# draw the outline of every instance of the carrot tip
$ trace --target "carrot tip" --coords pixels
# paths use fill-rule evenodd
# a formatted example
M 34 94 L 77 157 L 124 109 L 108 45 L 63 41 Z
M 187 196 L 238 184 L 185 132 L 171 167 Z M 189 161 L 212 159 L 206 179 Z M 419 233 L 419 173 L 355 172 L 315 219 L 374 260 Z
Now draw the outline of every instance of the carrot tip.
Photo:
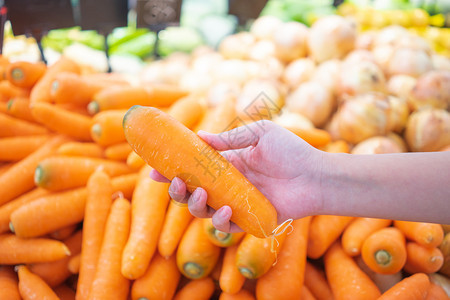
M 149 299 L 145 297 L 141 297 L 136 300 L 149 300 Z
M 379 250 L 374 253 L 375 258 L 376 262 L 381 265 L 387 265 L 391 262 L 391 258 L 392 258 L 390 254 L 385 250 Z
M 71 254 L 71 252 L 68 247 L 64 245 L 64 251 L 67 256 L 70 256 Z
M 19 68 L 13 68 L 11 71 L 11 77 L 15 80 L 22 80 L 24 76 L 23 70 L 22 70 Z
M 54 92 L 58 90 L 59 88 L 59 84 L 58 80 L 54 80 L 51 86 L 51 90 Z
M 89 114 L 93 115 L 99 112 L 99 106 L 97 102 L 95 101 L 90 102 L 87 106 L 87 110 Z
M 34 177 L 34 181 L 37 186 L 40 186 L 44 178 L 44 175 L 45 173 L 43 169 L 40 165 L 38 165 L 35 170 Z
M 96 124 L 92 125 L 91 129 L 91 133 L 93 137 L 99 138 L 100 137 L 102 133 L 102 129 L 100 124 Z
M 242 267 L 239 267 L 239 272 L 245 277 L 249 279 L 254 279 L 255 277 L 255 275 L 250 269 Z
M 190 262 L 188 262 L 183 265 L 183 269 L 184 271 L 189 277 L 194 279 L 199 278 L 203 275 L 204 271 L 202 267 L 196 263 Z
M 10 231 L 14 233 L 15 231 L 14 227 L 12 223 L 13 222 L 9 222 L 9 227 Z
M 224 242 L 230 238 L 232 234 L 228 233 L 215 229 L 214 232 L 214 237 L 218 240 Z
M 10 110 L 12 106 L 14 100 L 12 99 L 8 101 L 7 104 L 7 110 Z

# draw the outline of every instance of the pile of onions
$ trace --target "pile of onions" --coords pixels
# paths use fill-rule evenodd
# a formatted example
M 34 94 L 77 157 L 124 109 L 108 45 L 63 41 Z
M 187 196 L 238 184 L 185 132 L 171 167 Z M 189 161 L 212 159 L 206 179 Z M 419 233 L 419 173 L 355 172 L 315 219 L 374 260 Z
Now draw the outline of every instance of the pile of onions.
M 252 60 L 261 61 L 271 58 L 276 56 L 276 47 L 274 43 L 272 41 L 268 40 L 259 40 L 249 48 L 248 58 Z
M 273 119 L 273 122 L 285 128 L 302 129 L 309 129 L 314 128 L 314 126 L 312 122 L 306 117 L 300 114 L 292 112 L 286 109 L 283 109 L 280 114 Z
M 287 63 L 299 58 L 307 56 L 307 45 L 308 29 L 305 25 L 298 22 L 287 22 L 277 27 L 277 29 L 273 33 L 273 42 L 275 46 L 275 53 L 277 58 L 286 63 Z
M 396 47 L 390 57 L 388 62 L 386 71 L 389 76 L 400 74 L 409 75 L 414 77 L 418 77 L 423 74 L 433 69 L 431 57 L 427 52 L 421 49 L 417 49 L 406 47 Z
M 339 16 L 332 15 L 321 18 L 312 25 L 309 33 L 308 42 L 310 53 L 314 60 L 319 63 L 328 60 L 337 58 L 338 59 L 342 58 L 354 48 L 357 35 L 357 31 L 356 24 L 349 20 Z
M 409 36 L 410 34 L 404 27 L 397 25 L 392 25 L 386 27 L 382 29 L 375 35 L 373 43 L 373 47 L 383 46 L 387 45 L 394 46 L 398 43 L 399 40 L 406 36 Z
M 376 136 L 367 139 L 357 144 L 351 151 L 352 154 L 375 154 L 396 153 L 400 153 L 404 151 L 397 143 L 397 142 L 390 138 L 385 136 Z
M 404 136 L 411 151 L 438 151 L 449 145 L 450 145 L 450 113 L 442 109 L 424 109 L 412 113 L 408 121 Z
M 376 31 L 366 31 L 366 32 L 358 34 L 358 35 L 355 42 L 355 48 L 357 49 L 368 50 L 372 49 L 375 41 L 375 39 L 378 34 Z
M 389 95 L 388 99 L 390 107 L 390 113 L 389 117 L 391 130 L 395 132 L 401 133 L 404 129 L 407 123 L 410 114 L 410 110 L 406 99 Z
M 293 92 L 289 94 L 286 100 L 286 106 L 289 111 L 298 113 L 310 119 L 315 126 L 319 127 L 325 124 L 328 120 L 332 112 L 335 105 L 334 98 L 331 93 L 318 82 L 310 81 L 301 84 Z
M 377 63 L 376 62 L 374 55 L 371 51 L 362 49 L 355 49 L 348 54 L 343 61 L 343 65 L 346 66 L 350 66 L 361 63 L 362 62 L 368 61 L 373 63 Z
M 337 93 L 338 85 L 338 79 L 340 75 L 341 69 L 341 61 L 337 59 L 333 59 L 325 62 L 317 66 L 316 70 L 313 75 L 311 79 L 312 81 L 316 81 L 322 84 L 326 88 L 334 95 L 338 94 Z
M 408 99 L 409 96 L 417 81 L 417 79 L 411 76 L 407 75 L 395 75 L 391 77 L 390 77 L 387 83 L 387 85 L 388 93 L 397 97 L 399 97 L 403 99 Z
M 292 61 L 285 69 L 282 78 L 289 88 L 292 89 L 296 87 L 300 84 L 309 80 L 312 76 L 314 72 L 316 67 L 314 61 L 309 58 L 302 58 Z
M 381 135 L 385 135 L 391 130 L 390 113 L 390 104 L 387 96 L 380 93 L 366 93 L 347 100 L 342 103 L 338 112 L 338 128 L 340 137 L 351 144 L 356 144 L 370 137 Z
M 256 40 L 252 34 L 248 32 L 243 31 L 236 34 L 230 35 L 224 38 L 220 44 L 218 49 L 220 54 L 222 54 L 224 58 L 229 59 L 246 59 L 251 48 L 254 44 Z
M 373 62 L 367 60 L 363 60 L 356 63 L 344 66 L 342 72 L 339 77 L 339 94 L 343 94 L 354 95 L 372 91 L 381 92 L 385 92 L 386 88 L 386 80 L 383 72 L 380 67 Z
M 261 40 L 265 39 L 270 40 L 271 40 L 274 34 L 278 27 L 282 25 L 283 23 L 281 20 L 276 17 L 272 16 L 262 16 L 258 18 L 257 18 L 252 24 L 249 30 L 251 34 L 253 34 L 256 39 Z
M 408 98 L 409 104 L 413 110 L 415 110 L 429 107 L 432 108 L 439 108 L 446 109 L 450 107 L 450 71 L 430 71 L 419 77 L 414 87 L 410 92 L 410 97 Z
M 240 86 L 234 81 L 219 81 L 219 82 L 212 84 L 209 88 L 207 92 L 206 97 L 207 103 L 209 107 L 214 107 L 223 101 L 227 101 L 230 97 L 232 98 L 236 98 L 240 91 Z
M 387 73 L 388 68 L 390 60 L 393 54 L 395 49 L 394 46 L 390 45 L 381 45 L 373 48 L 372 51 L 375 61 L 382 69 L 385 74 Z

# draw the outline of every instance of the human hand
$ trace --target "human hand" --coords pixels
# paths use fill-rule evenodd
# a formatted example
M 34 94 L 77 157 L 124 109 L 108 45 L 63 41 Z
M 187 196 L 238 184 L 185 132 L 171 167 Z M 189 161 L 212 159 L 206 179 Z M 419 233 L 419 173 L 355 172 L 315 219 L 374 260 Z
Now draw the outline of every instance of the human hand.
M 270 201 L 277 211 L 279 223 L 291 218 L 296 219 L 309 215 L 316 214 L 322 210 L 321 180 L 322 166 L 322 152 L 314 148 L 291 132 L 270 121 L 259 121 L 219 134 L 212 134 L 200 131 L 197 135 L 211 146 L 217 150 L 229 161 Z M 191 195 L 187 190 L 185 184 L 181 179 L 174 177 L 169 188 L 169 193 L 173 200 L 183 203 L 187 203 L 190 211 L 194 216 L 201 218 L 212 218 L 213 225 L 219 230 L 227 232 L 233 232 L 242 231 L 238 226 L 230 221 L 232 213 L 230 206 L 224 206 L 216 211 L 207 204 L 207 192 L 199 186 Z M 170 181 L 155 170 L 153 170 L 150 175 L 154 180 L 168 182 Z

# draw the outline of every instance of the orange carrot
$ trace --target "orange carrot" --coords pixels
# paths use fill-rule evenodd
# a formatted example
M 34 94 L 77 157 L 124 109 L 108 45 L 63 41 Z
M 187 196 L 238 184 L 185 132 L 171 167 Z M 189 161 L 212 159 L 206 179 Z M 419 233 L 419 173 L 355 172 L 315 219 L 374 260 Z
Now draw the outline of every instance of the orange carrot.
M 201 102 L 196 96 L 189 96 L 182 98 L 175 102 L 169 109 L 166 113 L 178 121 L 185 126 L 190 129 L 194 128 L 199 121 L 200 121 L 203 116 L 205 112 L 205 106 Z
M 377 299 L 382 300 L 388 300 L 392 299 L 399 300 L 425 300 L 427 296 L 428 291 L 430 284 L 430 282 L 426 274 L 421 273 L 417 273 L 413 275 L 405 278 L 390 289 L 381 295 L 382 296 Z
M 12 267 L 8 266 L 0 266 L 0 299 L 17 300 L 21 300 L 21 298 L 18 287 L 18 279 Z
M 306 286 L 303 286 L 301 289 L 301 295 L 300 299 L 305 300 L 316 300 L 316 299 Z
M 450 232 L 447 232 L 445 236 L 443 241 L 439 247 L 443 254 L 444 258 L 443 266 L 441 268 L 439 272 L 450 277 Z
M 31 91 L 30 96 L 30 102 L 34 104 L 38 102 L 51 102 L 51 97 L 50 93 L 51 91 L 51 86 L 56 75 L 62 72 L 70 72 L 78 74 L 80 73 L 80 67 L 73 61 L 66 57 L 62 56 L 57 62 L 52 65 L 48 67 L 44 75 L 36 82 Z
M 197 126 L 195 131 L 202 130 L 212 133 L 219 133 L 233 129 L 235 126 L 235 120 L 237 119 L 237 115 L 235 107 L 235 102 L 236 102 L 234 98 L 230 98 L 222 101 L 215 107 L 208 112 L 207 111 L 202 119 Z
M 324 146 L 320 147 L 321 150 L 331 153 L 350 153 L 350 147 L 348 143 L 346 141 L 342 140 L 338 140 L 336 141 L 332 141 L 327 144 Z
M 117 198 L 112 204 L 110 212 L 105 227 L 103 240 L 97 264 L 95 276 L 91 286 L 88 299 L 126 299 L 129 292 L 130 281 L 121 274 L 121 255 L 127 241 L 130 227 L 130 214 L 131 206 L 129 201 L 123 198 Z
M 25 158 L 18 162 L 12 167 L 0 176 L 0 187 L 9 187 L 0 189 L 0 205 L 9 201 L 35 187 L 33 176 L 34 171 L 40 161 L 45 158 L 53 154 L 60 145 L 69 140 L 66 138 L 61 136 L 57 136 L 50 139 L 43 145 Z
M 187 206 L 182 206 L 174 201 L 171 201 L 168 207 L 158 243 L 158 250 L 161 255 L 165 257 L 170 257 L 175 251 L 186 229 L 190 223 L 192 221 L 193 217 L 189 210 Z
M 51 130 L 73 137 L 81 141 L 91 141 L 90 129 L 91 123 L 91 118 L 87 116 L 67 110 L 52 104 L 46 103 L 34 103 L 31 107 L 33 117 L 39 122 Z
M 138 154 L 133 151 L 131 152 L 130 152 L 126 160 L 127 165 L 134 170 L 138 170 L 143 167 L 146 163 Z
M 192 280 L 189 282 L 176 293 L 174 300 L 181 300 L 202 299 L 206 300 L 210 299 L 213 294 L 215 290 L 215 285 L 213 279 L 210 277 L 204 277 L 206 278 Z
M 33 117 L 29 103 L 30 103 L 28 98 L 22 97 L 24 98 L 13 98 L 7 102 L 7 109 L 6 113 L 9 115 L 14 117 L 20 119 L 30 122 L 36 122 L 35 118 Z
M 11 215 L 11 222 L 10 227 L 15 230 L 16 235 L 26 237 L 34 237 L 44 235 L 69 225 L 78 223 L 83 220 L 87 195 L 86 188 L 79 188 L 59 193 L 54 193 L 34 200 L 16 209 Z M 126 198 L 130 198 L 137 178 L 136 174 L 129 174 L 112 178 L 111 183 L 113 188 L 113 192 L 120 192 Z
M 95 143 L 83 142 L 69 142 L 62 145 L 58 148 L 57 153 L 61 155 L 72 156 L 85 156 L 89 157 L 100 158 L 104 157 L 104 148 Z
M 0 132 L 0 137 L 26 136 L 35 135 L 40 135 L 49 133 L 49 131 L 44 127 L 40 125 L 36 124 L 1 113 L 0 114 L 0 126 L 2 129 Z
M 255 298 L 253 294 L 248 291 L 244 289 L 234 294 L 230 294 L 225 292 L 222 292 L 219 297 L 219 300 L 255 300 Z
M 176 259 L 179 270 L 185 276 L 191 279 L 198 279 L 206 277 L 210 274 L 218 260 L 220 253 L 220 247 L 212 244 L 203 229 L 202 219 L 194 218 L 185 232 L 179 244 L 176 254 Z
M 236 255 L 239 243 L 225 249 L 225 254 L 224 254 L 222 267 L 219 279 L 219 284 L 222 291 L 228 293 L 232 294 L 236 293 L 241 290 L 242 286 L 243 286 L 246 279 L 239 271 L 236 265 Z
M 407 258 L 404 268 L 405 271 L 411 274 L 418 273 L 424 273 L 428 274 L 433 273 L 439 271 L 443 264 L 444 260 L 443 254 L 438 247 L 426 247 L 415 242 L 408 242 L 406 245 Z
M 37 135 L 35 136 L 20 136 L 4 138 L 0 138 L 0 161 L 17 161 L 21 160 L 27 156 L 35 151 L 50 138 L 48 135 Z
M 80 265 L 81 255 L 80 253 L 77 254 L 71 257 L 68 263 L 67 267 L 70 272 L 70 273 L 75 274 L 79 274 Z
M 18 208 L 25 204 L 45 195 L 47 195 L 51 192 L 41 188 L 36 188 L 0 206 L 0 233 L 4 233 L 9 231 L 10 216 L 13 211 Z
M 19 283 L 19 289 L 22 299 L 27 300 L 39 299 L 54 300 L 59 300 L 58 296 L 54 292 L 38 275 L 34 274 L 24 265 L 22 265 L 15 267 L 18 273 Z
M 53 288 L 54 291 L 60 300 L 75 300 L 75 291 L 65 284 L 62 284 L 57 287 Z
M 127 142 L 123 142 L 115 145 L 112 145 L 106 148 L 104 152 L 106 158 L 108 159 L 122 161 L 126 161 L 130 153 L 133 151 L 131 147 Z
M 165 214 L 169 200 L 168 188 L 170 184 L 157 182 L 151 179 L 149 175 L 151 168 L 147 166 L 142 169 L 132 197 L 132 216 L 130 234 L 122 256 L 122 274 L 129 279 L 135 279 L 143 275 L 156 249 L 160 233 L 164 220 Z
M 263 238 L 259 238 L 247 233 L 240 243 L 236 255 L 236 265 L 243 276 L 249 279 L 255 279 L 267 273 L 275 264 L 279 253 L 283 246 L 287 233 L 291 229 L 287 228 L 281 235 L 276 236 L 276 241 L 273 237 Z
M 347 254 L 351 256 L 355 256 L 359 255 L 361 251 L 361 247 L 364 241 L 369 235 L 378 230 L 385 227 L 389 226 L 392 222 L 392 220 L 372 218 L 367 218 L 359 217 L 354 220 L 347 226 L 342 234 L 341 240 L 343 249 Z
M 30 263 L 54 261 L 70 255 L 70 252 L 67 246 L 62 242 L 50 239 L 44 238 L 25 239 L 18 237 L 13 234 L 8 233 L 0 235 L 0 264 L 13 264 Z
M 228 247 L 233 245 L 241 241 L 245 234 L 245 232 L 229 233 L 221 231 L 216 229 L 212 223 L 212 219 L 210 218 L 206 218 L 204 219 L 203 220 L 203 227 L 207 235 L 212 243 L 220 247 Z
M 127 110 L 109 110 L 98 113 L 94 116 L 92 120 L 92 125 L 90 130 L 92 139 L 98 144 L 102 146 L 108 146 L 123 142 L 125 141 L 125 138 L 123 130 L 122 125 L 123 118 Z
M 159 253 L 155 253 L 144 275 L 134 281 L 131 288 L 131 300 L 146 299 L 157 299 L 166 300 L 172 299 L 176 291 L 181 275 L 177 267 L 175 255 L 168 258 L 163 258 Z
M 309 262 L 307 260 L 305 267 L 304 284 L 314 296 L 318 300 L 334 299 L 332 292 L 327 280 L 323 271 L 317 268 Z
M 367 237 L 363 243 L 361 251 L 361 255 L 366 265 L 372 270 L 378 273 L 385 274 L 393 274 L 399 272 L 405 264 L 407 254 L 405 244 L 405 238 L 401 231 L 394 227 L 386 227 L 388 228 L 383 228 L 376 231 Z
M 13 98 L 20 97 L 28 97 L 30 94 L 29 90 L 17 87 L 10 82 L 6 80 L 2 80 L 4 81 L 0 81 L 0 102 L 6 102 Z
M 231 220 L 244 230 L 258 237 L 269 237 L 277 226 L 277 215 L 276 211 L 269 201 L 230 163 L 214 149 L 178 121 L 167 114 L 155 108 L 134 106 L 124 117 L 124 127 L 126 138 L 135 151 L 151 166 L 168 178 L 173 179 L 176 175 L 186 182 L 189 191 L 193 192 L 197 186 L 202 186 L 208 194 L 208 204 L 216 210 L 225 205 L 229 205 L 233 211 Z
M 350 222 L 355 218 L 351 217 L 341 216 L 326 215 L 319 215 L 312 218 L 309 230 L 309 239 L 307 249 L 307 253 L 308 257 L 312 259 L 316 259 L 320 257 L 324 254 L 334 241 L 336 241 L 345 229 Z
M 416 242 L 427 247 L 438 247 L 443 240 L 444 234 L 442 226 L 439 224 L 420 222 L 416 222 L 402 221 L 394 220 L 394 226 L 401 230 L 406 237 L 408 239 Z
M 50 287 L 55 287 L 63 283 L 71 274 L 68 268 L 68 264 L 70 260 L 74 255 L 78 254 L 81 250 L 81 243 L 82 235 L 81 231 L 76 232 L 76 233 L 64 240 L 64 243 L 70 251 L 70 255 L 58 260 L 50 262 L 37 263 L 29 265 L 28 267 L 30 271 L 37 275 L 45 281 Z
M 256 295 L 257 299 L 300 299 L 302 293 L 302 289 L 304 278 L 306 259 L 306 253 L 308 237 L 308 229 L 311 217 L 306 217 L 292 222 L 293 229 L 291 233 L 287 236 L 278 256 L 276 264 L 265 274 L 257 280 L 256 287 Z
M 60 191 L 66 189 L 84 186 L 87 182 L 89 177 L 100 165 L 110 177 L 132 173 L 132 171 L 125 163 L 113 161 L 105 159 L 88 157 L 64 156 L 54 156 L 42 160 L 36 168 L 34 176 L 34 181 L 36 186 L 55 191 Z
M 77 230 L 78 224 L 73 224 L 62 228 L 50 233 L 49 236 L 51 238 L 58 240 L 63 240 L 72 236 L 75 231 Z
M 36 62 L 36 63 L 24 61 L 17 61 L 10 63 L 6 69 L 6 79 L 14 85 L 21 88 L 29 89 L 33 87 L 39 79 L 43 76 L 46 71 L 47 67 L 44 62 Z
M 430 282 L 430 285 L 427 294 L 426 300 L 446 300 L 450 299 L 450 298 L 442 287 L 437 284 Z
M 77 287 L 77 299 L 87 299 L 90 288 L 95 275 L 96 268 L 104 234 L 105 226 L 112 202 L 112 185 L 109 176 L 102 170 L 98 168 L 90 177 L 87 184 L 87 197 L 83 225 L 83 235 L 79 277 Z
M 298 128 L 290 127 L 285 127 L 289 130 L 307 142 L 311 145 L 315 147 L 319 147 L 324 146 L 331 142 L 331 136 L 326 130 L 317 128 L 302 129 Z
M 392 274 L 382 274 L 374 271 L 367 266 L 361 256 L 356 256 L 355 260 L 357 264 L 372 280 L 377 286 L 380 290 L 381 293 L 383 293 L 400 281 L 403 279 L 403 275 L 402 271 Z
M 16 162 L 0 162 L 0 176 L 12 167 L 15 163 Z
M 324 257 L 324 261 L 326 274 L 328 280 L 335 299 L 337 300 L 344 299 L 354 299 L 352 300 L 362 299 L 366 300 L 371 299 L 378 299 L 381 293 L 375 284 L 358 266 L 354 260 L 343 251 L 339 241 L 336 241 L 327 251 Z

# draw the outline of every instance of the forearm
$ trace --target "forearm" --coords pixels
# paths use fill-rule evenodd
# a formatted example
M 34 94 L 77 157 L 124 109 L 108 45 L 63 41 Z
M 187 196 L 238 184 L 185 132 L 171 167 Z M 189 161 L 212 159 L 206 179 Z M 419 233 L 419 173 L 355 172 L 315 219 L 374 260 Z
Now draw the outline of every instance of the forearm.
M 323 199 L 323 214 L 372 217 L 389 219 L 419 221 L 450 224 L 450 152 L 442 152 L 438 153 L 411 153 L 367 155 L 325 154 L 322 183 Z

